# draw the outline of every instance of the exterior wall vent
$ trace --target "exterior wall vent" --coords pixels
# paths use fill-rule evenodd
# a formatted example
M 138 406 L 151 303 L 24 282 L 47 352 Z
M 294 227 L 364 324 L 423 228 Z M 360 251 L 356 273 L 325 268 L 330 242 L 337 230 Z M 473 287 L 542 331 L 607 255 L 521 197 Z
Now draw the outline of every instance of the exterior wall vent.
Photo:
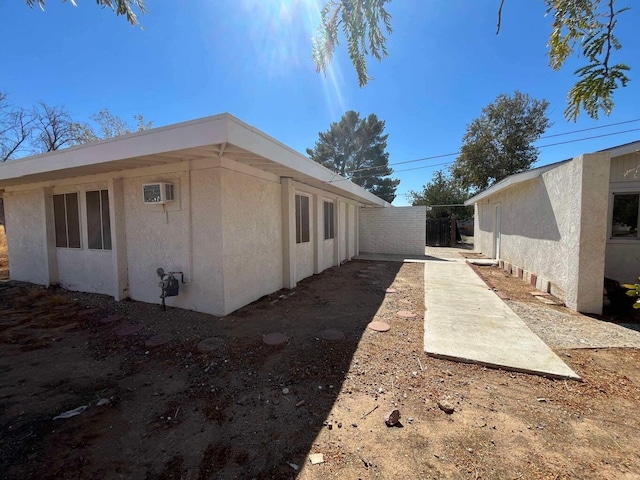
M 173 184 L 162 182 L 143 184 L 143 198 L 145 204 L 164 204 L 174 200 L 174 191 Z

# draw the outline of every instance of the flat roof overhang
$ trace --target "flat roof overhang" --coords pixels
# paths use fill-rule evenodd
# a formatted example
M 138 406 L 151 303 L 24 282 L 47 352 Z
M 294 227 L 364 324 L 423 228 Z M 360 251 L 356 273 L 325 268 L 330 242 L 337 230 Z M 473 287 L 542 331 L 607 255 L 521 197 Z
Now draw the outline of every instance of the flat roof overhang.
M 114 172 L 143 167 L 149 167 L 191 160 L 225 158 L 283 177 L 354 200 L 369 206 L 388 207 L 388 203 L 323 166 L 231 115 L 227 113 L 144 131 L 12 161 L 0 165 L 0 191 L 6 187 Z

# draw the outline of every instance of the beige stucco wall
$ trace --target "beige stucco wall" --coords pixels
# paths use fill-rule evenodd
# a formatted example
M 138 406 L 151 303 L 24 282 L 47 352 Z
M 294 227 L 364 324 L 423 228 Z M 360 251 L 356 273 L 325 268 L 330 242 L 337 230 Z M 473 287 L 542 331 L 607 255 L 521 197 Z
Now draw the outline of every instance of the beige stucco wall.
M 339 258 L 347 259 L 358 252 L 358 204 L 354 201 L 223 158 L 204 159 L 147 167 L 10 188 L 4 195 L 7 208 L 7 226 L 12 278 L 46 285 L 59 282 L 68 289 L 104 293 L 119 299 L 126 298 L 160 304 L 160 291 L 156 269 L 184 272 L 185 283 L 181 284 L 179 296 L 166 298 L 167 305 L 219 315 L 225 315 L 254 300 L 340 263 Z M 82 249 L 57 249 L 54 242 L 51 194 L 71 192 L 80 192 Z M 109 189 L 113 251 L 91 251 L 87 249 L 85 190 Z M 291 231 L 293 201 L 287 200 L 297 192 L 310 196 L 310 243 L 295 245 L 295 231 Z M 145 205 L 142 196 L 142 184 L 166 181 L 174 185 L 175 200 L 165 205 Z M 324 240 L 323 200 L 335 201 L 335 240 Z M 293 235 L 293 247 L 287 246 L 284 240 L 284 231 Z M 293 282 L 284 279 L 289 267 L 293 274 Z M 288 258 L 292 258 L 292 265 L 286 267 Z
M 581 156 L 544 173 L 539 177 L 519 184 L 495 194 L 476 204 L 475 249 L 494 258 L 495 209 L 497 204 L 501 204 L 501 259 L 551 281 L 551 291 L 566 302 L 569 307 L 586 312 L 598 313 L 602 306 L 602 285 L 604 273 L 604 248 L 606 232 L 606 217 L 609 164 L 604 153 Z
M 106 182 L 73 184 L 45 189 L 39 188 L 5 193 L 5 200 L 7 215 L 7 237 L 11 260 L 10 275 L 12 279 L 46 285 L 58 284 L 67 289 L 85 292 L 108 294 L 113 294 L 113 279 L 112 252 L 108 250 L 89 250 L 87 238 L 86 207 L 85 191 L 106 189 Z M 56 248 L 53 237 L 49 240 L 53 243 L 48 244 L 46 235 L 47 223 L 47 206 L 51 215 L 52 194 L 78 192 L 81 248 Z M 48 222 L 53 223 L 53 217 Z
M 640 241 L 636 239 L 611 238 L 612 209 L 613 193 L 640 193 L 640 154 L 632 153 L 611 159 L 608 222 L 608 232 L 606 250 L 605 275 L 622 283 L 636 283 L 640 274 Z
M 188 203 L 187 172 L 171 172 L 173 173 L 155 174 L 125 179 L 123 183 L 125 212 L 125 227 L 127 238 L 127 255 L 129 286 L 129 294 L 132 299 L 157 303 L 161 292 L 158 286 L 159 279 L 155 272 L 157 268 L 162 268 L 166 271 L 183 271 L 188 282 L 193 281 L 189 266 L 189 222 Z M 165 206 L 144 204 L 141 192 L 143 184 L 160 181 L 173 183 L 176 200 Z M 190 288 L 182 288 L 178 297 L 167 299 L 167 304 L 206 311 L 208 310 L 189 294 Z
M 222 169 L 222 226 L 224 261 L 224 296 L 225 312 L 228 313 L 265 295 L 278 290 L 283 287 L 283 262 L 281 198 L 280 182 L 259 178 L 243 173 Z
M 42 189 L 34 189 L 18 192 L 5 192 L 4 197 L 7 241 L 10 254 L 10 278 L 15 280 L 47 285 L 48 279 L 46 249 L 44 200 L 44 194 Z

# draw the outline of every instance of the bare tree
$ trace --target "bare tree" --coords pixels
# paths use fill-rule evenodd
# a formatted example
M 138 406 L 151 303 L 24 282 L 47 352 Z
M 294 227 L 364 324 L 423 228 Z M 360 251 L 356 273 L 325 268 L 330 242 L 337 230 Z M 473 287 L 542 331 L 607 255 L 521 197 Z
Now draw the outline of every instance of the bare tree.
M 147 121 L 141 113 L 133 116 L 136 123 L 134 128 L 128 123 L 123 118 L 113 114 L 106 108 L 96 113 L 91 116 L 91 120 L 97 124 L 99 129 L 99 133 L 94 133 L 96 139 L 112 138 L 123 135 L 141 131 L 149 129 L 153 127 L 153 122 Z
M 6 93 L 0 91 L 0 162 L 4 162 L 16 157 L 22 151 L 27 147 L 33 126 L 33 116 L 25 109 L 12 105 L 9 101 Z
M 69 112 L 62 106 L 52 106 L 40 101 L 33 111 L 34 121 L 34 137 L 32 143 L 34 149 L 40 153 L 57 150 L 61 148 L 75 145 L 80 143 L 79 137 L 84 125 L 73 121 Z

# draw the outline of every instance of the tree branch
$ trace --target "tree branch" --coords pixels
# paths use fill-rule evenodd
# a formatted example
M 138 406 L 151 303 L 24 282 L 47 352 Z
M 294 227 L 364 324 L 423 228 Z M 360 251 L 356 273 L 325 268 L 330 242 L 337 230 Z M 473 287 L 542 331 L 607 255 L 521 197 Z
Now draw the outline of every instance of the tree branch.
M 500 31 L 501 28 L 502 12 L 505 0 L 501 0 L 500 3 L 498 13 L 498 18 L 496 35 L 498 35 Z

